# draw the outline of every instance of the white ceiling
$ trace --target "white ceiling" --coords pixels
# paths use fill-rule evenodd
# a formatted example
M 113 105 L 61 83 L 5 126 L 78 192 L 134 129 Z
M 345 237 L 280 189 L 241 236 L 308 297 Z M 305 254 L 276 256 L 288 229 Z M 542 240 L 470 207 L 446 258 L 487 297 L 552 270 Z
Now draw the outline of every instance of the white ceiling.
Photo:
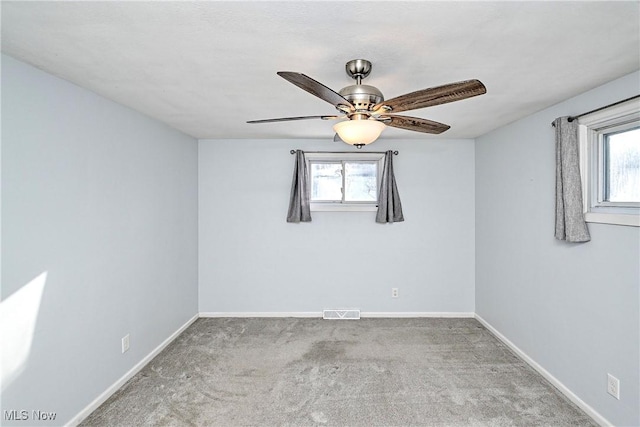
M 91 90 L 199 138 L 333 138 L 332 123 L 322 120 L 248 125 L 245 120 L 306 115 L 336 114 L 336 110 L 329 104 L 309 94 L 276 75 L 276 71 L 300 71 L 337 91 L 353 82 L 345 73 L 344 65 L 349 59 L 362 58 L 372 61 L 374 70 L 364 83 L 378 87 L 387 98 L 429 87 L 476 77 L 487 86 L 487 95 L 407 113 L 449 124 L 453 127 L 439 137 L 472 138 L 640 68 L 640 5 L 639 1 L 601 2 L 399 2 L 390 0 L 382 2 L 321 1 L 271 2 L 264 1 L 218 2 L 18 2 L 2 1 L 2 52 Z M 382 138 L 431 138 L 425 134 L 388 128 Z

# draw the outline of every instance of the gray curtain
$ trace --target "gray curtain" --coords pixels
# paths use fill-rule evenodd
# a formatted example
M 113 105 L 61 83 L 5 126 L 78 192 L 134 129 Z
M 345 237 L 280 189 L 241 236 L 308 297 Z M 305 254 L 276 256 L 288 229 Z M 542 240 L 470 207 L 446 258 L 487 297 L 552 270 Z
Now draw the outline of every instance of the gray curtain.
M 555 226 L 555 238 L 569 242 L 590 242 L 590 235 L 584 218 L 582 189 L 579 164 L 578 120 L 569 121 L 567 117 L 559 117 L 554 122 L 556 137 L 556 203 Z
M 376 218 L 376 222 L 381 223 L 391 223 L 404 221 L 401 203 L 395 180 L 393 169 L 393 153 L 391 150 L 386 152 L 385 156 L 384 167 L 378 201 L 378 208 Z
M 287 218 L 287 222 L 297 223 L 302 222 L 311 222 L 308 182 L 308 176 L 304 152 L 301 150 L 296 150 L 295 161 L 288 213 Z

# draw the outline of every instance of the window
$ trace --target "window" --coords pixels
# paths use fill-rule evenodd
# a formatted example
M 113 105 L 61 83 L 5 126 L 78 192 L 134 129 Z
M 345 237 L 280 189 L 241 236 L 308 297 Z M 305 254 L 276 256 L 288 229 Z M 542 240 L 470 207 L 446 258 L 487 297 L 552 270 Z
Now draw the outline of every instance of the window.
M 579 119 L 581 169 L 583 185 L 585 217 L 587 222 L 593 222 L 623 225 L 640 226 L 640 105 L 637 98 L 609 108 L 586 115 Z
M 307 164 L 310 183 L 310 199 L 312 211 L 377 211 L 377 201 L 384 156 L 384 154 L 370 153 L 306 153 Z

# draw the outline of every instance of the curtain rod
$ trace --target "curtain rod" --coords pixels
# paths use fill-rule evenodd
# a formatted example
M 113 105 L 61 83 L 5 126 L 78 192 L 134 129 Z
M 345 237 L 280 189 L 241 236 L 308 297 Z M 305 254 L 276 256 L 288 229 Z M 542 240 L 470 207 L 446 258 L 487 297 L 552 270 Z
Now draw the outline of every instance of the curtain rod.
M 575 116 L 569 116 L 567 121 L 571 122 L 577 119 L 586 115 L 606 109 L 623 103 L 637 98 L 640 98 L 640 95 L 637 95 L 621 100 L 595 109 Z M 555 123 L 553 122 L 550 124 L 555 127 Z
M 377 152 L 367 151 L 363 152 L 341 151 L 304 151 L 305 153 L 318 154 L 386 154 L 386 152 Z M 399 151 L 396 150 L 392 152 L 394 155 L 398 155 Z M 295 154 L 297 150 L 290 150 L 290 154 Z

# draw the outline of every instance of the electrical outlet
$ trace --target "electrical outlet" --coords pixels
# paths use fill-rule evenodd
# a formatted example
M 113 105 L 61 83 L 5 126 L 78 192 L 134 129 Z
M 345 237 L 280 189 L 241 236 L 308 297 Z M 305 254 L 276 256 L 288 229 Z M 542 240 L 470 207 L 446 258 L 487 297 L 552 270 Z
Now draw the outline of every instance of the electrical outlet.
M 620 384 L 619 379 L 618 379 L 610 374 L 607 374 L 607 392 L 614 397 L 619 400 L 620 398 Z
M 392 298 L 398 298 L 399 296 L 398 288 L 392 288 L 391 293 Z
M 124 353 L 129 350 L 130 344 L 130 336 L 128 333 L 127 335 L 123 337 L 121 341 L 122 349 L 122 353 Z

